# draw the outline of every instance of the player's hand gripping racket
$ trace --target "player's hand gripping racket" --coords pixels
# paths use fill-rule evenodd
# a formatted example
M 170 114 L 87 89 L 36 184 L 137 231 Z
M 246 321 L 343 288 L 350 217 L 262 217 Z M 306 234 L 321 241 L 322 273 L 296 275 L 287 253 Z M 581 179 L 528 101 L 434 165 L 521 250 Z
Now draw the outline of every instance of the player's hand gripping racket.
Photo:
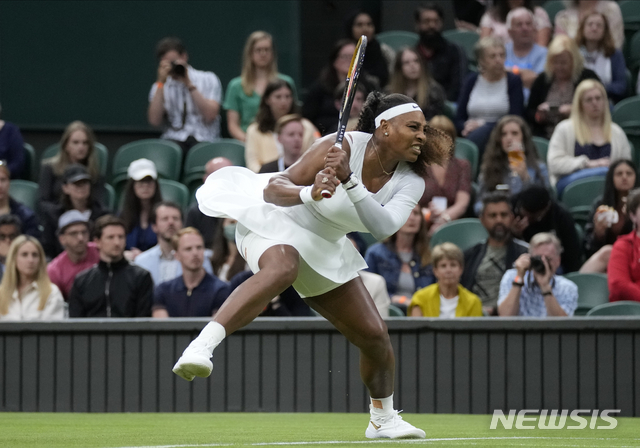
M 350 117 L 350 111 L 356 92 L 356 86 L 364 60 L 365 52 L 367 44 L 367 40 L 366 36 L 362 35 L 357 44 L 353 55 L 345 84 L 345 89 L 343 95 L 341 107 L 339 114 L 339 120 L 335 146 L 341 149 L 348 121 Z M 327 190 L 322 190 L 321 194 L 323 198 L 331 198 L 332 194 Z

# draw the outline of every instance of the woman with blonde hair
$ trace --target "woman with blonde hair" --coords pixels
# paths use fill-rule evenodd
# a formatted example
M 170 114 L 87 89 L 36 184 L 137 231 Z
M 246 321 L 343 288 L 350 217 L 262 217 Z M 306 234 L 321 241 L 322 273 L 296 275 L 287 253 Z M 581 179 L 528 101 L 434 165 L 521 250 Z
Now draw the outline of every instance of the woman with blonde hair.
M 613 102 L 617 102 L 624 98 L 627 92 L 626 65 L 622 51 L 616 49 L 607 18 L 603 13 L 595 11 L 584 17 L 577 32 L 576 41 L 585 60 L 585 67 L 594 71 L 605 86 L 608 96 Z
M 545 69 L 536 79 L 531 87 L 529 101 L 527 105 L 525 116 L 532 128 L 534 135 L 550 138 L 556 125 L 561 121 L 569 117 L 576 87 L 585 79 L 599 79 L 596 73 L 584 67 L 584 60 L 575 41 L 567 36 L 561 35 L 555 37 L 549 45 Z
M 431 76 L 419 55 L 414 49 L 408 48 L 404 48 L 399 51 L 395 58 L 394 68 L 388 90 L 391 93 L 398 93 L 406 95 L 414 99 L 420 106 L 427 120 L 429 120 L 435 116 L 443 113 L 446 99 L 446 94 L 444 90 Z
M 64 299 L 58 287 L 50 281 L 46 269 L 46 261 L 43 249 L 36 238 L 26 235 L 20 235 L 12 242 L 6 260 L 6 265 L 0 288 L 0 320 L 52 320 L 64 318 Z
M 295 85 L 292 78 L 278 72 L 277 61 L 277 56 L 272 37 L 269 33 L 262 31 L 255 31 L 248 36 L 243 52 L 241 75 L 231 80 L 228 85 L 223 106 L 227 113 L 227 125 L 229 134 L 234 138 L 241 141 L 245 141 L 247 128 L 257 114 L 261 98 L 268 84 L 280 78 L 288 82 L 293 90 L 295 101 L 296 97 Z
M 61 197 L 64 171 L 69 165 L 77 163 L 86 166 L 91 177 L 92 189 L 97 199 L 103 202 L 105 196 L 104 177 L 100 175 L 99 161 L 95 146 L 96 139 L 91 128 L 81 121 L 74 121 L 67 126 L 60 140 L 60 150 L 56 155 L 42 162 L 39 180 L 39 202 L 42 207 L 42 202 L 57 205 Z
M 549 186 L 548 172 L 545 163 L 539 159 L 532 137 L 530 128 L 522 118 L 514 115 L 509 115 L 504 117 L 496 124 L 486 148 L 483 158 L 478 181 L 479 187 L 479 194 L 474 207 L 475 214 L 479 214 L 482 206 L 482 199 L 485 194 L 497 190 L 499 185 L 511 195 L 517 194 L 530 184 L 536 184 L 547 187 Z
M 617 124 L 612 122 L 607 95 L 603 85 L 598 80 L 585 80 L 580 83 L 576 89 L 572 105 L 570 118 L 558 124 L 550 140 L 548 152 L 548 162 L 551 183 L 556 186 L 559 198 L 565 187 L 574 180 L 595 175 L 605 175 L 612 161 L 631 158 L 630 145 L 624 132 Z

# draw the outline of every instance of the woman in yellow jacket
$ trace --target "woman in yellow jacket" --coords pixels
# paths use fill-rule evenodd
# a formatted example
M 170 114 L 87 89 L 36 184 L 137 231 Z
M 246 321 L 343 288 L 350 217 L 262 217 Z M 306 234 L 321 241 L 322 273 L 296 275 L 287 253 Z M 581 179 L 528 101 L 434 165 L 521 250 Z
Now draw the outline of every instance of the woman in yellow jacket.
M 408 316 L 440 317 L 445 318 L 482 316 L 482 307 L 480 298 L 459 284 L 463 272 L 464 262 L 464 257 L 462 252 L 455 244 L 446 242 L 433 248 L 432 253 L 433 272 L 438 281 L 434 284 L 419 290 L 414 294 L 408 309 Z

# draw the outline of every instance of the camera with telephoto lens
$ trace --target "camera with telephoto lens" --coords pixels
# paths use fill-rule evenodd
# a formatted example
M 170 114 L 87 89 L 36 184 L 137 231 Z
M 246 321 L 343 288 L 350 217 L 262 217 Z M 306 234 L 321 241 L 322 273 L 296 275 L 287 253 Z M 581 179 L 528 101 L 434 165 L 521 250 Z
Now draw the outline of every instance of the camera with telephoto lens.
M 533 271 L 541 275 L 544 275 L 546 271 L 546 267 L 543 260 L 541 256 L 531 256 L 530 259 L 530 266 Z
M 172 66 L 170 73 L 172 76 L 179 77 L 184 77 L 186 74 L 186 68 L 183 64 L 174 62 L 172 60 L 171 64 L 171 68 Z

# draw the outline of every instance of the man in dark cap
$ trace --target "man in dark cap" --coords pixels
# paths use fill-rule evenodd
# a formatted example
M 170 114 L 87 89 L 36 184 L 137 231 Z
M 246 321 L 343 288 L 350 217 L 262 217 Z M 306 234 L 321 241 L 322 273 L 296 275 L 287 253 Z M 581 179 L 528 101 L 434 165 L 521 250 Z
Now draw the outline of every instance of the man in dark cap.
M 576 231 L 574 219 L 564 207 L 552 200 L 548 191 L 544 186 L 532 185 L 513 197 L 514 212 L 516 216 L 512 226 L 512 232 L 515 237 L 529 242 L 534 235 L 544 232 L 552 233 L 558 237 L 564 250 L 561 256 L 561 273 L 578 271 L 582 263 L 582 255 L 581 242 Z

